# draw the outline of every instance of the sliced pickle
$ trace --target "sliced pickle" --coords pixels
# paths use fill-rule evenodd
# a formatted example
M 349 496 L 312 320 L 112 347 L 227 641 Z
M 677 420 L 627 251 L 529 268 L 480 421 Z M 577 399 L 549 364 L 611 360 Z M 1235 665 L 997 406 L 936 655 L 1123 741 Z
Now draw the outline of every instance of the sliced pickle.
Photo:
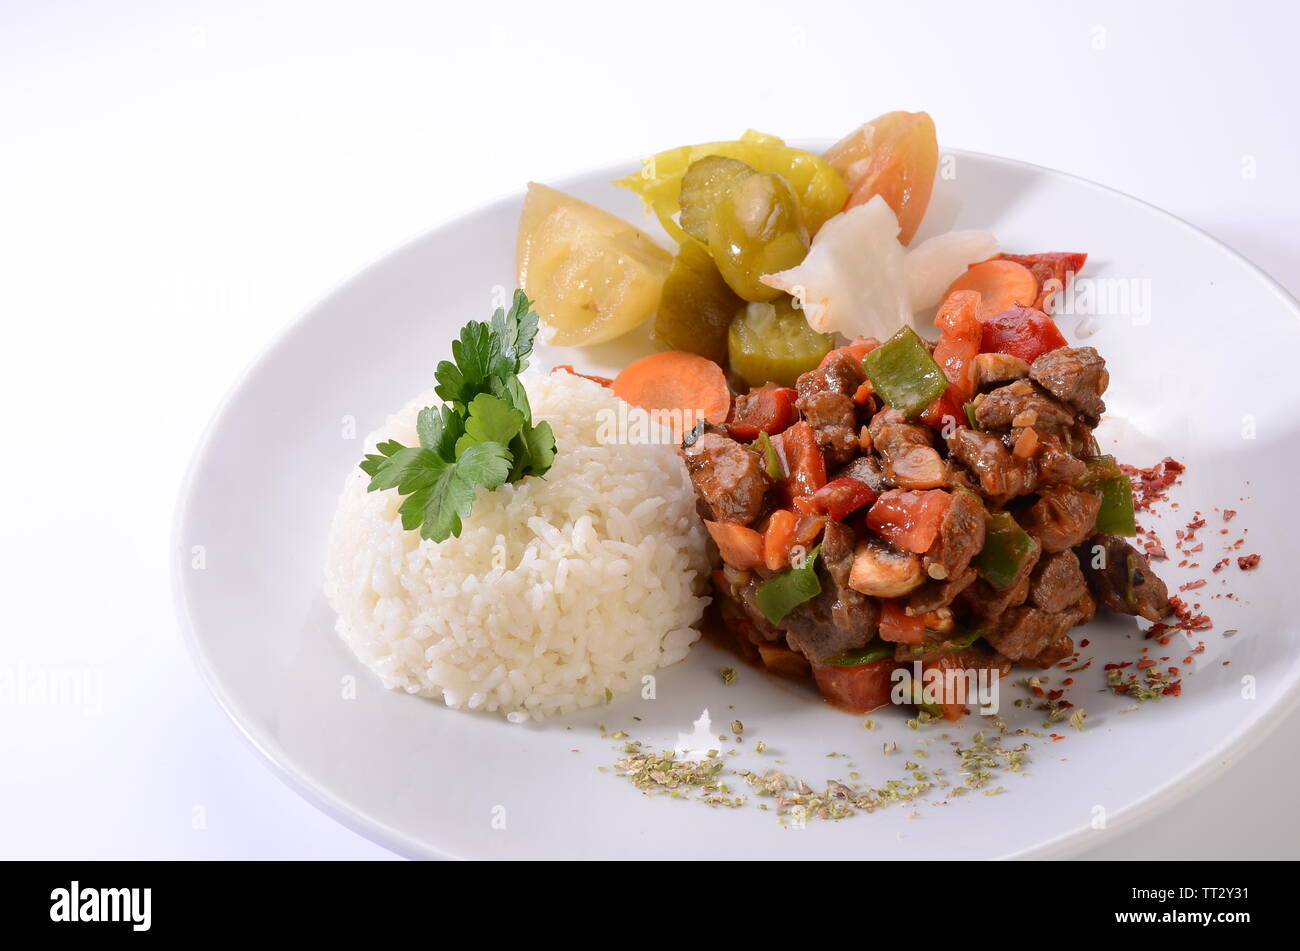
M 735 315 L 728 332 L 728 351 L 731 370 L 751 386 L 760 386 L 769 382 L 792 388 L 798 376 L 817 367 L 836 342 L 833 334 L 820 334 L 809 327 L 802 311 L 796 308 L 787 295 L 772 303 L 755 302 L 749 304 Z
M 688 351 L 722 364 L 727 360 L 727 332 L 734 316 L 743 303 L 724 281 L 707 250 L 692 240 L 680 245 L 664 285 L 655 319 L 653 336 L 658 343 L 668 349 Z

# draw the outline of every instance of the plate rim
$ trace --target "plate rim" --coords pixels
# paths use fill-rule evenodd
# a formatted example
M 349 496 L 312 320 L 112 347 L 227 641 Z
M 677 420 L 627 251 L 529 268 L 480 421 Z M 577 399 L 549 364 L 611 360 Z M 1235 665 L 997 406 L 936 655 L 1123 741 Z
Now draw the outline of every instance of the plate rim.
M 348 829 L 407 859 L 465 859 L 449 850 L 431 848 L 410 835 L 350 805 L 297 770 L 291 752 L 258 732 L 219 680 L 199 638 L 183 562 L 184 540 L 196 500 L 193 491 L 198 474 L 208 462 L 213 436 L 247 382 L 303 329 L 325 304 L 434 234 L 519 200 L 522 191 L 514 190 L 494 197 L 461 212 L 436 219 L 418 233 L 394 245 L 320 294 L 285 325 L 246 363 L 222 395 L 193 447 L 176 495 L 170 541 L 172 599 L 183 643 L 207 690 L 271 773 L 313 806 Z M 1177 805 L 1202 789 L 1267 739 L 1300 705 L 1300 675 L 1294 675 L 1286 690 L 1252 719 L 1202 755 L 1186 771 L 1107 818 L 1107 831 L 1130 829 Z M 1172 212 L 1118 189 L 1069 172 L 1021 160 L 973 150 L 940 147 L 941 154 L 972 157 L 1070 181 L 1113 195 L 1166 219 L 1237 260 L 1269 287 L 1300 324 L 1300 302 L 1275 278 L 1240 251 Z M 1095 830 L 1084 827 L 998 857 L 1002 860 L 1056 859 L 1078 855 Z M 600 176 L 616 176 L 641 161 L 634 158 L 569 174 L 554 180 L 560 186 Z M 830 141 L 801 139 L 795 143 L 823 146 Z

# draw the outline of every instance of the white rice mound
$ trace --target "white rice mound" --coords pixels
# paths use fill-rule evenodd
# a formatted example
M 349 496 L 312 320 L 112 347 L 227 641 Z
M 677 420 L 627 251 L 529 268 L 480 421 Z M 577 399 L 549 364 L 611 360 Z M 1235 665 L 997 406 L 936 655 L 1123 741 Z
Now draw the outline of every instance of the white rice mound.
M 610 439 L 608 419 L 617 418 L 621 401 L 609 390 L 570 373 L 523 375 L 535 418 L 551 422 L 559 452 L 548 475 L 479 492 L 460 536 L 436 544 L 402 528 L 396 490 L 366 492 L 368 477 L 354 467 L 345 484 L 329 538 L 325 592 L 338 617 L 336 632 L 388 688 L 441 700 L 452 708 L 502 713 L 517 723 L 606 702 L 608 695 L 639 688 L 645 674 L 683 659 L 699 635 L 694 628 L 708 602 L 706 541 L 689 478 L 670 440 L 654 445 L 624 445 Z M 367 453 L 384 438 L 415 446 L 418 410 L 440 402 L 431 389 L 413 400 L 367 439 Z

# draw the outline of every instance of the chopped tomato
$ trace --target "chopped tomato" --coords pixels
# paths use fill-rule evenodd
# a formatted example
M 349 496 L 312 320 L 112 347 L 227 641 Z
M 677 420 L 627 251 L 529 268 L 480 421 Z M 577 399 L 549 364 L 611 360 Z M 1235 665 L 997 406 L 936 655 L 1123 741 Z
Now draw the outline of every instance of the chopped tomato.
M 803 515 L 799 517 L 795 533 L 794 544 L 799 545 L 806 549 L 810 549 L 816 541 L 826 524 L 827 520 L 826 516 L 819 514 L 815 515 Z
M 978 318 L 981 296 L 975 291 L 956 291 L 947 296 L 940 307 L 934 322 L 942 333 L 932 354 L 949 381 L 949 385 L 943 396 L 922 414 L 922 420 L 937 430 L 943 427 L 945 415 L 960 421 L 964 418 L 963 407 L 973 393 L 970 377 L 970 365 L 981 349 L 983 328 Z
M 764 563 L 764 538 L 760 533 L 749 527 L 735 523 L 704 520 L 706 527 L 715 542 L 724 561 L 738 569 L 748 569 L 757 567 Z
M 819 690 L 825 699 L 837 707 L 851 713 L 862 714 L 890 703 L 892 686 L 892 672 L 897 665 L 891 657 L 882 660 L 853 667 L 813 665 L 813 675 Z
M 980 351 L 986 353 L 1000 353 L 1019 357 L 1030 363 L 1040 355 L 1065 346 L 1067 342 L 1053 320 L 1040 310 L 1017 305 L 983 322 Z
M 795 539 L 798 519 L 792 511 L 777 508 L 770 516 L 763 534 L 764 548 L 764 563 L 769 570 L 777 571 L 787 566 L 789 562 L 789 554 Z
M 834 349 L 827 353 L 819 365 L 820 369 L 835 359 L 835 355 L 843 350 L 860 362 L 870 351 L 881 345 L 878 339 L 858 336 L 847 346 Z
M 1050 315 L 1055 294 L 1063 287 L 1068 274 L 1081 272 L 1087 258 L 1087 253 L 1063 252 L 1044 253 L 1021 255 L 1002 254 L 1000 258 L 1023 265 L 1028 268 L 1038 282 L 1039 294 L 1033 305 L 1038 309 Z
M 829 482 L 815 493 L 814 500 L 817 506 L 834 520 L 839 521 L 852 512 L 875 501 L 877 496 L 870 486 L 855 478 L 845 476 Z
M 597 383 L 602 386 L 607 387 L 612 387 L 613 383 L 612 379 L 599 376 L 589 375 L 580 373 L 575 370 L 572 365 L 558 365 L 553 368 L 552 373 L 563 371 Z
M 880 602 L 879 634 L 882 640 L 894 643 L 911 644 L 919 644 L 924 640 L 925 622 L 923 616 L 908 616 L 901 601 L 887 599 Z
M 800 421 L 782 432 L 782 447 L 791 495 L 795 499 L 813 497 L 818 489 L 826 484 L 826 470 L 825 461 L 811 426 L 805 421 Z
M 798 394 L 794 389 L 768 384 L 734 400 L 730 419 L 724 425 L 733 439 L 748 442 L 758 438 L 760 431 L 775 435 L 782 432 L 797 420 L 798 414 L 795 404 Z
M 945 675 L 943 681 L 934 684 L 933 688 L 936 698 L 936 705 L 939 709 L 944 720 L 953 721 L 959 720 L 966 714 L 967 690 L 967 681 L 965 676 L 949 678 Z M 923 664 L 923 672 L 932 669 L 937 669 L 941 671 L 954 670 L 964 671 L 965 666 L 960 656 L 956 654 L 941 654 L 934 659 Z
M 951 502 L 951 495 L 942 489 L 922 490 L 905 490 L 893 489 L 885 492 L 874 503 L 867 516 L 867 525 L 875 533 L 901 550 L 923 555 L 932 545 Z

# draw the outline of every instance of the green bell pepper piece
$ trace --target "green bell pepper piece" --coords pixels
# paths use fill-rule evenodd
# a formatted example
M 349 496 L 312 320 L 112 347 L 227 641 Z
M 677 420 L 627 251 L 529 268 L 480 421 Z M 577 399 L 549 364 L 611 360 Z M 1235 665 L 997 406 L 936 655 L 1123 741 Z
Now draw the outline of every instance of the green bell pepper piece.
M 768 475 L 776 481 L 780 481 L 786 478 L 779 455 L 767 432 L 760 430 L 757 442 L 763 454 L 765 469 Z
M 1099 455 L 1086 460 L 1087 472 L 1075 482 L 1077 487 L 1090 489 L 1101 494 L 1102 502 L 1095 524 L 1095 529 L 1100 532 L 1129 537 L 1136 536 L 1136 523 L 1131 481 L 1119 467 L 1114 457 L 1109 455 Z
M 948 380 L 922 340 L 911 327 L 905 326 L 886 342 L 868 353 L 864 359 L 864 369 L 875 391 L 886 403 L 910 418 L 916 416 L 942 396 L 948 385 Z
M 790 569 L 763 582 L 756 591 L 756 603 L 768 622 L 777 625 L 797 606 L 820 594 L 821 586 L 815 570 L 815 563 L 821 546 L 816 546 L 805 556 L 802 567 Z
M 877 639 L 863 647 L 851 649 L 835 655 L 822 661 L 822 665 L 838 667 L 853 667 L 862 666 L 893 657 L 894 653 L 893 645 Z
M 984 547 L 975 559 L 975 565 L 980 575 L 998 590 L 1005 590 L 1014 583 L 1027 559 L 1031 557 L 1039 543 L 1022 529 L 1009 513 L 1000 512 L 989 516 L 986 525 L 986 535 Z

